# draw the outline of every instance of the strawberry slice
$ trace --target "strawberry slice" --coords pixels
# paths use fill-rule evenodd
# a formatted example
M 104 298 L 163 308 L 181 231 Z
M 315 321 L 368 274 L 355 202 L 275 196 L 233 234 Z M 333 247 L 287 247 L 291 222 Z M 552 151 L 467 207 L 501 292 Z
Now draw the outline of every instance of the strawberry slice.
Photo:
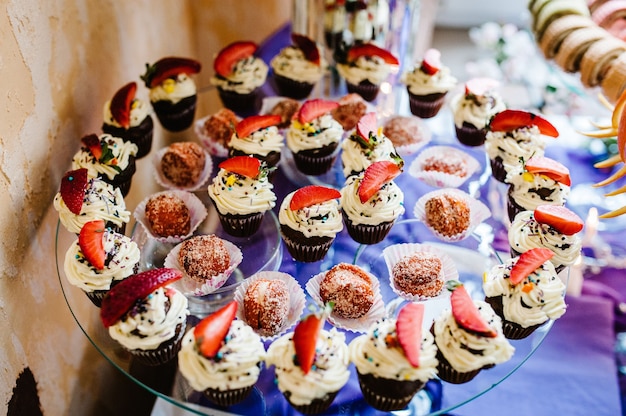
M 60 187 L 60 194 L 63 201 L 70 211 L 75 215 L 79 215 L 81 211 L 85 192 L 88 182 L 88 171 L 84 168 L 69 171 L 63 176 Z
M 321 116 L 330 112 L 338 107 L 339 103 L 333 101 L 321 99 L 312 99 L 304 102 L 300 108 L 297 114 L 297 119 L 303 124 L 308 123 Z
M 219 168 L 234 173 L 253 179 L 259 175 L 262 163 L 259 159 L 251 156 L 245 156 L 235 156 L 225 160 L 218 165 Z
M 553 257 L 554 253 L 549 249 L 541 247 L 542 248 L 533 248 L 521 254 L 512 268 L 510 274 L 510 283 L 516 285 L 521 282 L 538 268 Z
M 298 363 L 304 374 L 308 374 L 315 360 L 316 345 L 318 336 L 324 325 L 326 316 L 324 314 L 311 314 L 302 319 L 295 328 L 293 336 L 293 340 Z
M 452 280 L 447 282 L 447 287 L 451 292 L 451 307 L 453 316 L 458 325 L 467 330 L 479 334 L 483 336 L 492 338 L 497 336 L 497 332 L 489 326 L 487 321 L 484 319 L 462 283 Z
M 560 233 L 566 235 L 573 235 L 581 231 L 584 226 L 583 220 L 575 213 L 564 206 L 554 205 L 539 205 L 534 211 L 534 218 L 539 223 L 548 225 Z
M 281 121 L 281 115 L 256 115 L 245 118 L 238 123 L 235 128 L 238 137 L 243 138 L 248 136 L 254 132 L 261 129 L 279 124 Z
M 105 224 L 104 220 L 94 220 L 84 224 L 80 231 L 78 239 L 79 246 L 81 251 L 90 264 L 99 270 L 104 270 L 106 254 L 104 249 L 103 236 L 105 229 Z
M 294 211 L 325 202 L 333 199 L 337 199 L 341 197 L 341 193 L 337 189 L 316 185 L 310 185 L 299 189 L 294 193 L 290 202 L 290 209 Z
M 111 288 L 102 301 L 100 316 L 105 327 L 107 328 L 114 324 L 126 313 L 130 310 L 137 300 L 143 299 L 159 288 L 175 281 L 182 277 L 182 272 L 176 269 L 166 268 L 158 268 L 149 270 L 130 276 Z
M 429 75 L 434 75 L 440 70 L 441 66 L 441 54 L 439 50 L 433 48 L 429 48 L 425 53 L 421 65 L 421 70 L 425 73 Z
M 258 45 L 251 41 L 237 41 L 228 45 L 221 50 L 216 57 L 214 63 L 214 69 L 217 74 L 223 77 L 229 76 L 232 72 L 233 68 L 238 61 L 253 56 L 258 49 Z
M 465 84 L 465 94 L 468 95 L 483 96 L 490 91 L 498 87 L 500 84 L 498 81 L 491 78 L 481 77 L 477 78 L 473 78 L 469 80 Z
M 363 139 L 364 139 L 365 143 L 369 143 L 370 135 L 371 133 L 375 134 L 378 128 L 377 117 L 375 112 L 370 112 L 362 116 L 357 123 L 356 130 L 357 135 Z
M 400 310 L 396 322 L 396 331 L 398 340 L 401 347 L 410 364 L 414 367 L 419 367 L 419 357 L 421 349 L 422 337 L 422 323 L 424 315 L 424 303 L 409 303 Z
M 178 57 L 166 57 L 159 60 L 152 65 L 146 64 L 146 73 L 139 77 L 145 82 L 146 87 L 152 88 L 160 84 L 168 78 L 173 78 L 182 73 L 189 75 L 199 73 L 201 69 L 201 64 L 196 60 L 188 58 Z
M 313 40 L 306 36 L 292 32 L 291 37 L 292 42 L 302 51 L 306 59 L 311 62 L 319 66 L 321 62 L 320 54 L 317 45 Z
M 537 126 L 541 134 L 552 137 L 558 137 L 559 133 L 555 127 L 546 119 L 538 115 L 526 111 L 507 109 L 496 114 L 491 120 L 489 126 L 490 130 L 493 131 L 510 132 L 524 127 Z
M 562 184 L 569 186 L 571 185 L 571 180 L 568 168 L 562 164 L 555 160 L 544 156 L 533 156 L 525 162 L 525 169 L 531 173 L 544 175 Z
M 232 322 L 235 318 L 238 306 L 236 301 L 233 300 L 215 312 L 209 315 L 200 321 L 194 329 L 194 336 L 200 352 L 205 358 L 214 358 L 221 346 L 222 342 L 228 333 Z
M 358 193 L 361 203 L 365 203 L 373 196 L 377 193 L 384 184 L 392 180 L 401 173 L 400 167 L 395 163 L 386 160 L 372 163 L 365 171 L 363 178 L 358 188 Z
M 136 94 L 137 86 L 136 82 L 130 82 L 118 90 L 113 97 L 110 104 L 110 110 L 113 117 L 120 125 L 126 129 L 130 127 L 130 120 L 131 106 Z
M 92 154 L 96 160 L 100 160 L 103 154 L 102 145 L 99 138 L 96 134 L 91 134 L 85 136 L 81 138 L 81 142 L 87 147 Z
M 349 49 L 347 57 L 349 62 L 353 62 L 362 56 L 375 56 L 379 57 L 383 59 L 385 63 L 392 65 L 399 65 L 398 59 L 392 54 L 388 51 L 376 45 L 369 43 L 359 44 L 353 46 Z

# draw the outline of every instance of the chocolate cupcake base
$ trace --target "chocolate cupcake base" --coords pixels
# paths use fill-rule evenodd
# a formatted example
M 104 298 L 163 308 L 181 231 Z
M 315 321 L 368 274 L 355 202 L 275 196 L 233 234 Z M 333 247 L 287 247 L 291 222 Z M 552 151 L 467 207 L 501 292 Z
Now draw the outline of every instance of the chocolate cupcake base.
M 225 232 L 234 237 L 249 237 L 258 231 L 262 222 L 265 212 L 255 213 L 245 215 L 235 214 L 222 214 L 218 212 L 218 216 L 221 224 Z
M 197 93 L 181 100 L 176 103 L 170 101 L 162 100 L 151 103 L 154 110 L 161 125 L 167 130 L 173 132 L 183 131 L 191 126 L 194 120 L 197 100 Z
M 374 84 L 369 81 L 365 80 L 360 82 L 359 84 L 346 83 L 347 91 L 350 93 L 355 93 L 361 96 L 365 100 L 369 102 L 374 101 L 378 94 L 380 88 L 379 85 Z
M 112 179 L 110 179 L 105 175 L 101 177 L 103 181 L 112 185 L 115 187 L 119 188 L 122 195 L 124 197 L 128 195 L 132 182 L 132 178 L 136 171 L 136 159 L 134 156 L 130 156 L 129 159 L 128 166 L 122 171 Z
M 138 126 L 127 129 L 120 127 L 118 127 L 104 123 L 102 126 L 102 131 L 115 137 L 121 138 L 125 141 L 133 143 L 138 146 L 138 150 L 136 158 L 139 159 L 147 155 L 151 151 L 153 136 L 154 125 L 152 117 L 149 114 Z
M 486 137 L 486 129 L 480 129 L 469 123 L 466 122 L 465 121 L 461 127 L 455 126 L 456 135 L 459 142 L 465 145 L 474 147 L 483 145 L 485 141 Z
M 532 325 L 528 327 L 524 327 L 514 322 L 509 321 L 504 317 L 502 296 L 498 296 L 496 297 L 485 297 L 485 301 L 492 306 L 494 311 L 502 320 L 503 333 L 506 338 L 516 340 L 523 339 L 529 336 L 543 324 Z
M 281 236 L 290 254 L 296 261 L 307 262 L 315 262 L 323 259 L 330 248 L 335 239 L 330 237 L 307 237 L 301 232 L 294 230 L 287 226 L 281 224 Z
M 402 381 L 377 377 L 371 374 L 362 374 L 357 371 L 359 384 L 365 401 L 371 406 L 378 410 L 387 412 L 405 409 L 418 391 L 424 387 L 425 383 L 418 380 L 410 380 Z
M 446 93 L 436 93 L 425 95 L 416 95 L 409 92 L 409 101 L 411 114 L 421 118 L 431 118 L 438 114 L 444 103 L 445 99 Z
M 129 350 L 133 357 L 142 363 L 149 366 L 156 366 L 164 364 L 177 357 L 178 352 L 181 347 L 183 337 L 185 333 L 185 328 L 181 323 L 176 327 L 175 334 L 171 339 L 160 344 L 156 349 L 150 350 L 143 350 L 139 349 Z
M 224 106 L 234 112 L 239 116 L 244 117 L 257 114 L 261 107 L 261 96 L 260 91 L 258 88 L 247 94 L 240 94 L 233 91 L 225 90 L 221 88 L 218 88 L 218 94 Z
M 285 392 L 285 397 L 292 407 L 296 410 L 304 414 L 316 414 L 321 413 L 328 409 L 334 400 L 338 393 L 339 392 L 335 392 L 329 393 L 325 396 L 321 398 L 314 399 L 310 404 L 297 405 L 289 401 L 289 393 Z
M 490 159 L 490 164 L 493 178 L 502 183 L 506 183 L 507 172 L 503 164 L 503 159 L 498 156 L 494 159 Z
M 311 93 L 315 85 L 315 84 L 294 80 L 278 74 L 274 73 L 274 79 L 276 88 L 279 95 L 295 99 L 300 100 L 307 98 Z
M 332 168 L 337 156 L 337 143 L 335 143 L 322 147 L 321 149 L 305 150 L 294 153 L 292 152 L 294 161 L 297 169 L 305 175 L 318 176 L 327 172 Z
M 210 401 L 216 405 L 226 407 L 234 405 L 241 402 L 249 395 L 253 388 L 253 385 L 249 386 L 238 389 L 221 391 L 217 389 L 212 389 L 210 388 L 203 391 L 203 395 Z
M 345 212 L 341 212 L 348 232 L 353 240 L 361 244 L 375 244 L 383 240 L 388 234 L 395 222 L 395 221 L 386 222 L 376 225 L 356 224 L 352 222 Z

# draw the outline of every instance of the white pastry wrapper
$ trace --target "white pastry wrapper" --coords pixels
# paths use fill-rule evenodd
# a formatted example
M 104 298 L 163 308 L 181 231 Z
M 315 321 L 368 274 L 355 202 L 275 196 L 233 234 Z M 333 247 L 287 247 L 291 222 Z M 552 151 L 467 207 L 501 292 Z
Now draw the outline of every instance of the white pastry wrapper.
M 210 115 L 197 120 L 193 124 L 193 130 L 202 145 L 211 155 L 224 158 L 228 157 L 228 147 L 218 142 L 210 136 L 204 128 L 204 123 L 209 119 Z M 242 118 L 237 117 L 238 121 Z
M 418 199 L 414 207 L 413 213 L 416 218 L 427 226 L 435 236 L 441 240 L 448 242 L 455 242 L 460 241 L 468 237 L 478 225 L 491 216 L 491 212 L 487 206 L 480 201 L 472 197 L 464 191 L 454 188 L 444 188 L 429 192 Z M 449 236 L 444 235 L 438 232 L 430 226 L 426 220 L 425 203 L 432 198 L 443 194 L 451 194 L 465 201 L 469 208 L 470 219 L 468 228 L 462 232 L 455 235 Z
M 480 163 L 473 157 L 461 150 L 450 146 L 432 146 L 422 151 L 414 160 L 411 164 L 408 171 L 411 176 L 419 179 L 430 186 L 442 188 L 455 188 L 460 186 L 480 168 Z M 463 159 L 466 164 L 467 172 L 465 176 L 454 175 L 438 171 L 424 171 L 424 163 L 429 157 L 439 155 L 451 153 Z
M 388 272 L 390 285 L 394 293 L 406 300 L 414 302 L 445 298 L 450 296 L 450 292 L 446 289 L 446 282 L 450 280 L 459 280 L 458 271 L 452 258 L 444 252 L 431 245 L 415 243 L 399 243 L 385 248 L 382 253 Z M 442 263 L 441 274 L 444 283 L 441 292 L 436 296 L 430 297 L 411 294 L 403 291 L 396 287 L 392 272 L 393 268 L 399 261 L 408 256 L 413 255 L 417 253 L 426 253 L 434 255 L 438 257 Z
M 162 243 L 178 243 L 190 237 L 204 220 L 207 215 L 207 211 L 206 207 L 200 199 L 195 195 L 187 191 L 179 190 L 168 190 L 152 194 L 142 200 L 136 207 L 133 213 L 134 218 L 142 227 L 145 231 L 148 237 L 156 240 Z M 190 230 L 188 234 L 182 235 L 163 237 L 154 234 L 146 217 L 145 212 L 145 208 L 150 198 L 157 196 L 163 194 L 174 195 L 182 199 L 189 210 L 190 220 Z
M 403 157 L 409 156 L 415 153 L 421 149 L 431 141 L 432 136 L 431 131 L 423 120 L 418 118 L 419 117 L 414 117 L 419 124 L 420 140 L 412 143 L 407 144 L 399 146 L 394 144 L 395 149 L 400 156 Z M 385 120 L 382 125 L 386 124 L 388 120 Z
M 289 98 L 288 97 L 278 96 L 269 96 L 263 98 L 261 108 L 259 112 L 260 115 L 264 115 L 269 114 L 272 109 L 278 104 L 282 101 L 283 101 Z
M 236 269 L 243 259 L 243 255 L 240 249 L 234 244 L 227 240 L 222 240 L 230 255 L 230 266 L 223 272 L 202 283 L 196 281 L 190 277 L 188 275 L 179 261 L 179 254 L 182 244 L 178 244 L 169 252 L 164 261 L 164 267 L 169 268 L 173 268 L 179 270 L 183 273 L 183 277 L 171 284 L 177 289 L 187 296 L 203 296 L 211 293 L 223 286 L 230 276 Z
M 338 316 L 332 312 L 328 318 L 329 323 L 338 328 L 354 332 L 365 333 L 371 325 L 378 320 L 383 318 L 386 314 L 385 306 L 380 291 L 380 284 L 377 278 L 370 273 L 367 273 L 370 278 L 372 285 L 372 291 L 374 295 L 373 303 L 370 309 L 366 314 L 359 318 L 352 319 L 344 318 Z M 316 304 L 321 307 L 324 307 L 324 303 L 320 295 L 320 284 L 326 275 L 327 271 L 318 274 L 310 278 L 306 284 L 306 290 Z
M 306 297 L 304 291 L 297 280 L 292 276 L 286 273 L 278 271 L 261 271 L 244 280 L 237 288 L 234 294 L 234 300 L 238 303 L 237 314 L 237 318 L 245 322 L 244 309 L 244 301 L 245 293 L 252 283 L 259 279 L 280 280 L 286 284 L 290 297 L 290 302 L 288 315 L 284 324 L 276 334 L 269 336 L 262 335 L 257 333 L 263 341 L 273 340 L 283 335 L 299 321 L 306 304 Z
M 164 176 L 161 166 L 161 161 L 168 148 L 164 147 L 155 153 L 153 160 L 154 168 L 154 176 L 157 183 L 164 188 L 172 190 L 182 190 L 191 192 L 199 190 L 206 184 L 212 173 L 213 169 L 213 162 L 211 157 L 207 151 L 203 150 L 205 154 L 205 165 L 197 182 L 189 186 L 183 187 L 175 185 Z

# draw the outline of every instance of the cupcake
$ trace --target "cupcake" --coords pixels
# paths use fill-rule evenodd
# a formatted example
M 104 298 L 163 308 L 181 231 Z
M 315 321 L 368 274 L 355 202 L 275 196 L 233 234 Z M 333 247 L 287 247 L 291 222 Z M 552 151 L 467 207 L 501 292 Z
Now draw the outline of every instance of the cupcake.
M 256 113 L 260 107 L 262 97 L 260 89 L 266 81 L 268 71 L 268 67 L 262 59 L 254 56 L 258 48 L 256 43 L 249 41 L 238 41 L 230 44 L 219 51 L 214 61 L 215 74 L 211 79 L 211 84 L 217 87 L 220 98 L 224 106 L 240 115 L 251 115 Z
M 372 163 L 362 174 L 350 176 L 341 190 L 341 208 L 346 229 L 353 240 L 361 244 L 374 244 L 383 240 L 387 235 L 398 217 L 404 214 L 404 195 L 400 188 L 392 180 L 402 172 L 396 163 L 386 161 Z
M 330 170 L 336 158 L 339 149 L 339 145 L 344 131 L 340 124 L 333 118 L 330 112 L 338 106 L 337 102 L 318 99 L 305 101 L 293 119 L 286 135 L 286 143 L 293 156 L 296 167 L 301 172 L 307 175 L 322 175 Z
M 120 190 L 98 178 L 88 178 L 88 170 L 83 168 L 66 172 L 61 181 L 60 190 L 55 196 L 53 203 L 54 207 L 58 212 L 60 222 L 69 232 L 78 234 L 84 225 L 93 220 L 101 219 L 105 221 L 105 226 L 122 233 L 130 219 L 130 212 L 126 210 L 125 202 Z
M 341 144 L 342 149 L 341 158 L 344 176 L 347 178 L 352 175 L 356 175 L 368 168 L 372 163 L 380 161 L 390 161 L 402 167 L 403 165 L 403 160 L 398 154 L 391 140 L 383 134 L 383 129 L 378 124 L 376 117 L 376 113 L 370 112 L 361 118 L 357 124 L 356 130 Z
M 202 393 L 209 401 L 220 406 L 231 406 L 244 400 L 252 390 L 260 374 L 265 355 L 265 350 L 260 338 L 252 329 L 242 321 L 235 319 L 237 304 L 234 300 L 203 319 L 194 327 L 188 331 L 183 339 L 181 349 L 178 354 L 178 366 L 181 374 L 194 390 Z
M 136 170 L 136 166 L 135 161 L 138 148 L 134 143 L 128 142 L 124 142 L 123 139 L 106 134 L 99 136 L 95 134 L 91 134 L 83 137 L 81 140 L 82 145 L 80 150 L 73 156 L 72 163 L 72 169 L 78 169 L 83 168 L 87 169 L 89 178 L 99 177 L 106 182 L 120 189 L 122 196 L 126 196 L 129 192 L 133 176 Z
M 564 206 L 569 195 L 571 182 L 568 168 L 555 160 L 542 156 L 534 156 L 508 174 L 506 180 L 509 184 L 507 209 L 509 218 L 511 222 L 520 211 L 533 210 L 540 205 L 551 205 Z
M 345 79 L 348 92 L 358 94 L 364 99 L 369 102 L 373 101 L 377 96 L 382 82 L 386 80 L 388 76 L 393 70 L 397 70 L 399 63 L 398 59 L 388 51 L 371 43 L 354 44 L 346 51 L 340 51 L 336 52 L 337 70 L 342 78 Z
M 516 257 L 507 260 L 502 264 L 494 265 L 485 276 L 483 284 L 483 290 L 485 294 L 485 301 L 490 304 L 497 315 L 502 319 L 503 333 L 508 339 L 521 339 L 527 337 L 550 319 L 557 319 L 565 313 L 566 305 L 564 300 L 565 290 L 565 285 L 558 276 L 550 260 L 555 254 L 547 248 L 533 248 Z
M 366 113 L 368 108 L 367 103 L 361 96 L 355 93 L 351 93 L 341 97 L 337 101 L 339 106 L 331 111 L 333 118 L 338 121 L 346 132 L 355 128 L 358 122 Z
M 275 374 L 277 386 L 291 406 L 296 410 L 305 414 L 311 414 L 320 413 L 328 409 L 341 388 L 346 384 L 350 376 L 348 368 L 349 362 L 349 351 L 345 341 L 345 334 L 338 331 L 334 328 L 329 331 L 323 329 L 325 318 L 324 314 L 317 313 L 309 315 L 297 324 L 294 332 L 288 333 L 273 341 L 267 350 L 266 365 L 275 367 Z
M 343 33 L 346 28 L 347 22 L 347 15 L 345 5 L 345 0 L 325 0 L 324 7 L 324 16 L 323 21 L 324 37 L 326 45 L 330 50 L 335 50 L 340 46 L 343 40 Z
M 228 144 L 234 132 L 235 126 L 239 123 L 240 119 L 234 112 L 227 108 L 223 108 L 214 113 L 196 121 L 194 128 L 195 132 L 203 146 L 208 150 L 211 155 L 225 159 L 228 155 Z
M 162 186 L 166 188 L 193 191 L 199 189 L 208 179 L 212 172 L 212 160 L 199 143 L 187 141 L 173 143 L 159 151 L 155 158 L 155 167 L 157 181 Z
M 140 251 L 136 243 L 129 238 L 110 229 L 106 228 L 104 220 L 93 220 L 85 224 L 81 230 L 78 239 L 70 246 L 65 255 L 64 266 L 65 275 L 70 284 L 81 289 L 96 306 L 100 307 L 103 297 L 113 285 L 138 271 L 140 256 Z
M 270 65 L 273 71 L 273 77 L 277 91 L 279 95 L 300 100 L 308 97 L 315 86 L 323 76 L 327 65 L 321 54 L 317 44 L 311 39 L 306 36 L 292 32 L 291 39 L 293 44 L 281 49 L 277 55 L 272 58 Z
M 565 207 L 554 205 L 540 205 L 533 211 L 523 211 L 517 214 L 509 227 L 508 236 L 512 256 L 517 256 L 533 248 L 547 248 L 555 254 L 550 260 L 558 273 L 566 267 L 573 265 L 580 256 L 582 245 L 582 239 L 578 234 L 584 226 L 584 222 L 577 214 Z
M 149 91 L 150 101 L 160 123 L 167 131 L 178 132 L 184 130 L 191 126 L 194 120 L 197 100 L 197 90 L 195 82 L 190 76 L 199 73 L 202 65 L 194 59 L 178 57 L 164 57 L 151 65 L 146 63 L 146 71 L 141 77 Z
M 481 146 L 485 141 L 487 130 L 487 126 L 492 117 L 506 108 L 502 98 L 496 93 L 495 89 L 500 84 L 496 81 L 488 78 L 473 78 L 465 83 L 465 88 L 464 92 L 457 95 L 452 99 L 450 103 L 453 115 L 456 135 L 460 143 L 469 146 Z
M 130 82 L 118 90 L 110 101 L 105 102 L 103 113 L 103 120 L 102 131 L 115 137 L 119 137 L 126 141 L 136 144 L 138 148 L 136 158 L 141 158 L 147 155 L 151 149 L 153 137 L 153 128 L 154 124 L 150 113 L 150 109 L 146 102 L 141 100 L 136 97 L 137 84 L 134 82 Z
M 277 126 L 281 120 L 280 115 L 255 115 L 243 119 L 236 125 L 235 130 L 228 144 L 229 150 L 229 157 L 240 156 L 252 156 L 264 162 L 270 168 L 275 167 L 280 160 L 282 149 L 284 145 L 284 137 L 279 131 Z
M 376 409 L 387 412 L 404 409 L 412 399 L 425 385 L 428 380 L 435 378 L 437 371 L 437 351 L 432 334 L 422 329 L 422 323 L 424 315 L 424 304 L 408 303 L 399 312 L 397 318 L 385 317 L 371 325 L 367 333 L 352 340 L 349 345 L 350 359 L 356 368 L 360 388 L 366 402 Z
M 382 134 L 390 139 L 399 156 L 407 156 L 414 153 L 428 143 L 431 138 L 429 130 L 421 119 L 411 116 L 403 116 L 397 115 L 390 118 L 384 122 Z
M 296 261 L 307 262 L 315 262 L 323 259 L 334 241 L 336 236 L 343 228 L 340 211 L 340 205 L 337 200 L 342 196 L 336 189 L 314 185 L 309 185 L 287 194 L 280 205 L 278 221 L 279 220 L 281 236 L 290 254 Z
M 481 370 L 491 368 L 498 364 L 508 361 L 514 355 L 514 348 L 508 341 L 503 334 L 501 318 L 494 311 L 489 304 L 483 301 L 472 299 L 463 285 L 459 282 L 451 281 L 447 284 L 451 292 L 451 309 L 444 310 L 433 322 L 430 331 L 433 335 L 438 350 L 437 355 L 438 364 L 437 369 L 438 375 L 441 380 L 455 384 L 465 383 L 473 379 Z
M 449 146 L 432 146 L 420 152 L 411 164 L 408 171 L 410 175 L 419 179 L 428 185 L 443 188 L 449 187 L 454 188 L 460 187 L 464 183 L 480 168 L 480 163 L 474 158 L 465 152 L 457 148 Z
M 403 73 L 401 77 L 401 82 L 406 85 L 407 90 L 409 97 L 410 110 L 413 115 L 422 118 L 431 118 L 438 114 L 444 103 L 447 93 L 455 87 L 457 83 L 457 79 L 451 75 L 450 69 L 442 64 L 440 59 L 441 55 L 439 50 L 431 48 L 425 52 L 422 61 L 417 63 L 412 71 Z
M 145 271 L 128 277 L 113 287 L 103 299 L 100 312 L 101 321 L 111 337 L 127 350 L 136 359 L 146 365 L 157 366 L 175 359 L 181 345 L 182 338 L 185 333 L 187 316 L 189 315 L 187 298 L 170 284 L 183 277 L 179 271 L 166 268 L 158 268 Z
M 524 161 L 533 156 L 543 156 L 546 144 L 542 136 L 558 137 L 558 131 L 550 122 L 538 115 L 524 111 L 507 109 L 495 115 L 490 122 L 485 142 L 485 150 L 489 158 L 493 177 L 497 180 L 504 183 L 508 172 L 517 167 Z
M 268 170 L 264 162 L 249 156 L 235 156 L 220 163 L 219 171 L 208 188 L 208 194 L 217 211 L 223 229 L 230 235 L 237 237 L 248 237 L 254 234 L 259 228 L 266 212 L 270 210 L 275 206 L 276 196 L 273 191 L 273 186 L 268 178 Z

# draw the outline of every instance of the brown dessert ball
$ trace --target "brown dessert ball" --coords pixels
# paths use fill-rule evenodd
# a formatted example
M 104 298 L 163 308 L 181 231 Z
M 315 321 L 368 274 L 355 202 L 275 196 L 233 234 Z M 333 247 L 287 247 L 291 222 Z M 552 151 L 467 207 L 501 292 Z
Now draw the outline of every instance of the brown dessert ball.
M 246 290 L 243 301 L 245 322 L 263 336 L 271 336 L 276 334 L 281 330 L 287 319 L 289 311 L 290 297 L 286 283 L 281 280 L 260 278 L 251 283 Z
M 321 281 L 319 286 L 320 296 L 324 303 L 334 302 L 333 314 L 340 317 L 348 319 L 360 318 L 366 314 L 371 308 L 374 302 L 374 294 L 372 288 L 372 281 L 367 273 L 357 266 L 345 263 L 340 263 L 329 270 Z
M 439 155 L 434 155 L 425 159 L 422 165 L 422 170 L 427 171 L 436 171 L 460 177 L 466 177 L 468 174 L 468 169 L 466 160 L 459 155 L 451 154 L 443 154 Z
M 448 237 L 455 236 L 464 232 L 470 227 L 470 209 L 466 201 L 459 197 L 449 194 L 440 194 L 426 201 L 425 208 L 425 214 L 427 225 L 442 235 Z
M 331 112 L 332 117 L 342 125 L 345 132 L 356 127 L 356 125 L 360 119 L 367 112 L 367 106 L 365 100 L 358 94 L 353 93 L 342 97 L 338 100 L 339 106 Z
M 229 109 L 223 108 L 207 118 L 204 124 L 204 129 L 207 135 L 213 139 L 216 142 L 220 144 L 224 147 L 227 147 L 235 128 L 239 121 L 239 119 L 235 113 Z
M 145 207 L 145 217 L 153 234 L 160 237 L 180 236 L 187 235 L 190 231 L 191 223 L 189 210 L 184 201 L 178 196 L 171 194 L 162 193 L 149 198 Z
M 196 236 L 184 241 L 181 245 L 178 257 L 179 263 L 190 278 L 201 283 L 226 271 L 230 265 L 230 254 L 222 239 L 212 234 L 206 235 Z
M 394 116 L 385 123 L 383 130 L 383 134 L 388 137 L 395 147 L 399 147 L 419 143 L 424 140 L 424 133 L 421 119 L 410 116 Z
M 440 258 L 435 254 L 424 252 L 418 252 L 404 257 L 393 266 L 392 271 L 392 278 L 396 288 L 406 293 L 419 296 L 432 297 L 439 295 L 442 290 L 444 282 L 442 276 L 442 263 Z
M 296 113 L 300 107 L 300 103 L 296 100 L 289 98 L 287 98 L 280 101 L 269 111 L 269 115 L 281 115 L 281 122 L 276 126 L 279 128 L 286 128 L 290 126 L 291 120 Z
M 161 170 L 164 177 L 177 186 L 184 187 L 191 186 L 197 183 L 205 167 L 206 157 L 204 150 L 199 144 L 192 142 L 179 142 L 169 145 L 161 160 Z

